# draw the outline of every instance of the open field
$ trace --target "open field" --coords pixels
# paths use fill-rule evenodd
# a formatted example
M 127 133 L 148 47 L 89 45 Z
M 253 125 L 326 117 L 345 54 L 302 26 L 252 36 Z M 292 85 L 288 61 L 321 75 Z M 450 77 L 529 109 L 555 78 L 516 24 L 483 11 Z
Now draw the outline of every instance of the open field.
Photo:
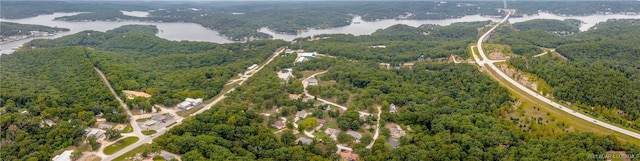
M 115 143 L 108 146 L 103 150 L 104 154 L 110 155 L 117 152 L 122 149 L 138 141 L 140 139 L 137 137 L 128 137 L 118 141 Z

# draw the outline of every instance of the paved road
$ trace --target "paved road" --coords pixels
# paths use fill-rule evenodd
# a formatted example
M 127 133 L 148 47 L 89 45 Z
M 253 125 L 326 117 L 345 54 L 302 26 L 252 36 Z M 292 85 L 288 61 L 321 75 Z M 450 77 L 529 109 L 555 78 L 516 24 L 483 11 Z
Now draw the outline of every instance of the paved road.
M 376 128 L 373 138 L 372 142 L 368 145 L 366 147 L 367 149 L 371 149 L 377 139 L 378 139 L 379 135 L 380 123 L 381 108 L 382 107 L 378 106 L 376 107 L 378 111 L 377 116 Z
M 303 90 L 306 97 L 311 98 L 313 99 L 314 97 L 313 95 L 309 94 L 306 88 L 308 85 L 306 80 L 317 75 L 326 73 L 329 70 L 327 70 L 317 73 L 316 73 L 302 80 L 303 86 Z M 345 111 L 348 109 L 347 107 L 340 105 L 324 99 L 317 97 L 317 100 L 321 101 L 321 102 L 335 106 L 340 108 Z M 358 111 L 360 115 L 371 115 L 371 114 L 366 112 Z
M 378 111 L 377 116 L 377 123 L 376 130 L 374 134 L 372 142 L 365 147 L 369 149 L 372 147 L 379 135 L 379 131 L 380 125 L 379 123 L 381 111 L 380 107 L 377 107 Z M 307 89 L 306 88 L 308 85 L 306 80 L 317 75 L 326 73 L 328 71 L 321 71 L 323 72 L 316 73 L 302 80 L 304 94 L 309 98 L 314 98 L 314 96 L 308 93 Z M 318 97 L 317 100 L 321 101 L 321 102 L 335 106 L 340 108 L 346 111 L 347 107 L 328 101 Z M 338 149 L 346 149 L 351 150 L 351 148 L 338 144 Z M 370 113 L 360 111 L 358 111 L 360 115 L 364 115 L 368 116 L 372 114 Z M 313 136 L 312 134 L 310 137 Z M 306 135 L 306 130 L 305 133 Z
M 133 119 L 133 115 L 126 103 L 121 99 L 112 87 L 110 83 L 101 70 L 96 67 L 93 68 L 98 72 L 98 73 L 103 81 L 107 86 L 111 92 L 118 101 L 125 111 L 130 118 Z M 133 133 L 137 135 L 143 135 L 141 132 L 141 130 L 136 124 L 135 120 L 130 120 L 130 123 L 133 128 Z
M 181 124 L 184 118 L 179 118 L 174 125 L 164 128 L 157 130 L 157 133 L 151 136 L 145 136 L 140 132 L 140 128 L 136 125 L 135 120 L 131 121 L 132 127 L 134 127 L 134 133 L 136 128 L 138 129 L 137 133 L 140 135 L 135 134 L 141 139 L 139 141 L 111 155 L 104 155 L 101 150 L 98 155 L 102 154 L 102 161 L 109 161 L 114 159 L 144 144 L 153 142 L 152 140 L 162 135 L 170 129 Z M 287 48 L 281 47 L 273 53 L 273 55 L 261 66 L 252 70 L 248 70 L 253 74 L 251 74 L 245 77 L 242 77 L 239 84 L 243 83 L 252 76 L 260 70 L 278 56 L 278 55 Z M 216 99 L 199 110 L 193 113 L 192 116 L 200 114 L 209 109 L 216 104 L 225 98 L 228 93 L 235 90 L 235 87 L 234 87 Z M 104 81 L 107 78 L 98 70 Z M 110 84 L 107 83 L 111 90 L 115 96 L 115 92 L 111 88 Z M 130 112 L 131 111 L 127 111 L 130 116 L 132 116 Z M 123 103 L 117 96 L 116 98 Z
M 538 94 L 534 91 L 530 89 L 519 83 L 510 77 L 500 70 L 493 64 L 491 60 L 487 59 L 487 58 L 482 48 L 482 41 L 500 24 L 504 23 L 508 19 L 512 12 L 509 12 L 505 18 L 492 28 L 480 37 L 477 44 L 479 53 L 483 60 L 479 60 L 477 56 L 474 55 L 474 58 L 479 65 L 484 68 L 488 66 L 490 69 L 495 71 L 501 77 L 506 80 L 511 84 L 515 86 L 526 93 L 544 102 L 565 112 L 574 116 L 592 123 L 614 131 L 630 136 L 635 138 L 640 139 L 640 134 L 618 127 L 611 124 L 606 123 L 598 121 L 591 117 L 574 111 L 551 100 Z
M 535 55 L 532 57 L 537 57 L 545 55 L 551 52 L 555 52 L 555 49 L 548 51 L 546 51 L 543 53 Z

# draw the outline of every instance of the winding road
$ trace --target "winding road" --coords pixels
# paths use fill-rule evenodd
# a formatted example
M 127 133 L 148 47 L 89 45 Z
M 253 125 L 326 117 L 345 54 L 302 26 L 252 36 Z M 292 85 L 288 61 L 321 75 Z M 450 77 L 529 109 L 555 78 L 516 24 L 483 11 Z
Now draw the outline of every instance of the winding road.
M 630 136 L 635 138 L 640 139 L 640 134 L 635 132 L 624 129 L 614 125 L 603 122 L 597 121 L 597 119 L 591 117 L 580 113 L 570 109 L 557 103 L 552 100 L 538 94 L 534 91 L 530 89 L 519 83 L 510 77 L 500 70 L 493 64 L 494 60 L 489 60 L 485 54 L 482 48 L 482 43 L 492 31 L 507 20 L 511 14 L 511 12 L 507 11 L 508 13 L 505 18 L 493 27 L 479 38 L 477 44 L 479 54 L 483 60 L 479 60 L 479 59 L 474 52 L 473 56 L 478 65 L 484 68 L 488 66 L 487 70 L 493 70 L 501 77 L 511 84 L 528 94 L 545 103 L 561 110 L 569 114 L 592 123 L 614 131 Z M 473 46 L 472 49 L 473 52 Z
M 373 145 L 379 136 L 379 131 L 380 125 L 379 120 L 380 122 L 381 109 L 380 107 L 376 107 L 378 111 L 377 116 L 377 118 L 376 129 L 371 143 L 366 146 L 366 148 L 371 149 Z M 326 71 L 319 72 L 312 75 L 302 80 L 303 86 L 303 91 L 306 97 L 309 98 L 314 98 L 314 97 L 313 95 L 309 94 L 306 88 L 308 86 L 307 81 L 310 78 L 317 76 L 317 75 L 326 73 L 329 70 L 324 70 Z M 334 103 L 318 97 L 315 97 L 316 99 L 324 103 L 328 104 L 341 108 L 341 109 L 346 111 L 347 107 Z M 338 144 L 338 149 L 346 149 L 351 151 L 351 148 Z M 361 117 L 363 115 L 368 116 L 372 114 L 370 113 L 360 111 L 358 111 Z M 314 138 L 313 135 L 308 134 L 307 136 Z M 306 132 L 305 130 L 305 134 L 307 134 Z

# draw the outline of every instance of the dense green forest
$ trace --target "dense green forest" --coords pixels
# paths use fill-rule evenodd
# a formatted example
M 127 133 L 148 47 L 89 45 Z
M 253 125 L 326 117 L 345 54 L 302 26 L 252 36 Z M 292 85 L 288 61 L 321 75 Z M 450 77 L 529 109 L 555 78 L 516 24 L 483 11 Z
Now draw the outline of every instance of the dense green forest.
M 154 26 L 131 25 L 118 28 L 105 32 L 87 31 L 51 40 L 37 40 L 26 44 L 27 48 L 17 51 L 10 55 L 3 55 L 0 61 L 0 106 L 4 110 L 0 116 L 0 137 L 4 139 L 1 143 L 0 157 L 4 160 L 49 160 L 55 150 L 82 145 L 83 128 L 94 127 L 97 115 L 102 113 L 107 121 L 121 123 L 128 121 L 127 117 L 93 68 L 96 67 L 102 70 L 118 93 L 123 89 L 143 91 L 153 95 L 149 103 L 171 106 L 189 97 L 207 99 L 217 94 L 228 79 L 246 70 L 247 66 L 264 61 L 276 49 L 286 44 L 282 41 L 254 41 L 249 43 L 225 44 L 215 44 L 202 42 L 170 41 L 153 36 L 157 30 Z M 128 100 L 128 103 L 139 103 L 140 100 Z M 49 126 L 46 122 L 54 123 Z
M 417 64 L 411 69 L 388 70 L 380 69 L 375 62 L 365 60 L 354 62 L 341 58 L 321 58 L 295 66 L 293 70 L 330 70 L 319 78 L 324 81 L 336 80 L 338 88 L 348 89 L 358 95 L 350 107 L 362 108 L 391 103 L 403 106 L 400 111 L 394 114 L 383 112 L 382 123 L 395 122 L 411 126 L 415 135 L 400 138 L 401 147 L 393 149 L 384 139 L 390 137 L 389 131 L 383 130 L 380 137 L 371 149 L 366 149 L 364 144 L 354 144 L 354 150 L 360 154 L 362 160 L 514 160 L 541 159 L 580 160 L 587 159 L 594 154 L 603 154 L 609 150 L 628 150 L 632 153 L 640 150 L 635 146 L 619 142 L 611 136 L 600 136 L 589 133 L 565 133 L 561 131 L 550 132 L 544 135 L 537 135 L 528 131 L 523 131 L 510 122 L 496 118 L 499 109 L 510 107 L 510 97 L 508 92 L 472 66 L 464 64 L 456 65 L 452 64 L 422 63 Z M 295 83 L 281 84 L 274 72 L 290 67 L 294 57 L 287 56 L 277 59 L 228 96 L 224 101 L 203 114 L 187 120 L 184 124 L 171 130 L 153 143 L 155 147 L 182 154 L 182 160 L 270 160 L 335 160 L 339 157 L 334 152 L 336 142 L 325 137 L 322 142 L 317 140 L 308 145 L 291 143 L 297 137 L 286 130 L 279 134 L 274 134 L 264 124 L 282 116 L 290 115 L 298 110 L 314 111 L 314 116 L 324 112 L 301 99 L 292 100 L 287 97 Z M 267 117 L 261 116 L 259 112 L 276 106 L 283 111 Z M 338 120 L 349 115 L 354 110 L 350 110 L 339 116 L 324 115 L 315 117 L 333 117 Z M 382 111 L 388 111 L 388 107 L 384 106 Z
M 394 123 L 411 126 L 412 134 L 399 139 L 400 147 L 394 148 L 384 140 L 391 137 L 388 129 L 382 129 L 381 135 L 370 150 L 361 142 L 352 146 L 363 160 L 593 160 L 600 160 L 605 158 L 593 158 L 594 154 L 603 154 L 608 151 L 626 151 L 630 154 L 640 152 L 637 146 L 620 142 L 612 136 L 602 136 L 590 133 L 571 133 L 546 127 L 522 129 L 510 121 L 497 117 L 511 106 L 512 99 L 507 91 L 471 65 L 424 61 L 418 62 L 412 67 L 387 70 L 378 66 L 378 62 L 392 60 L 368 56 L 376 51 L 364 51 L 349 55 L 342 55 L 338 52 L 326 53 L 337 58 L 321 57 L 293 65 L 294 56 L 279 57 L 227 96 L 224 101 L 203 114 L 187 120 L 184 124 L 171 130 L 153 143 L 156 148 L 182 154 L 182 160 L 313 160 L 338 160 L 338 155 L 334 153 L 336 142 L 328 138 L 321 138 L 308 145 L 291 143 L 297 137 L 288 130 L 275 134 L 266 127 L 280 117 L 286 117 L 300 110 L 313 111 L 315 118 L 336 119 L 339 128 L 365 131 L 359 126 L 371 122 L 367 120 L 359 120 L 355 109 L 372 112 L 372 107 L 379 105 L 383 108 L 381 124 Z M 317 86 L 308 87 L 309 92 L 317 96 L 327 98 L 347 96 L 345 103 L 350 109 L 341 114 L 335 110 L 323 111 L 324 106 L 316 106 L 301 99 L 292 100 L 286 95 L 299 92 L 300 84 L 295 83 L 301 79 L 282 84 L 274 73 L 285 68 L 291 68 L 295 71 L 309 71 L 329 70 L 317 78 L 324 82 Z M 399 35 L 388 34 L 384 37 L 375 36 L 325 35 L 328 39 L 305 42 L 301 39 L 297 41 L 309 51 L 308 45 L 335 42 L 357 46 L 374 45 L 388 38 L 387 42 L 394 42 L 404 38 L 402 33 L 415 32 L 420 29 L 404 26 L 394 26 L 377 33 L 395 32 Z M 328 51 L 346 51 L 336 43 L 318 48 Z M 274 113 L 268 118 L 257 113 L 279 107 L 281 112 Z M 402 106 L 397 113 L 388 113 L 390 103 Z M 428 40 L 433 35 L 404 40 L 408 42 Z M 474 34 L 461 39 L 474 39 L 478 33 Z M 458 30 L 447 30 L 454 33 Z
M 133 2 L 79 2 L 73 3 L 55 2 L 33 5 L 34 2 L 22 2 L 10 1 L 2 4 L 2 16 L 6 18 L 21 18 L 55 12 L 94 12 L 57 18 L 61 20 L 79 21 L 86 20 L 107 20 L 111 21 L 120 19 L 150 21 L 177 22 L 193 22 L 215 30 L 232 40 L 242 40 L 270 38 L 270 35 L 256 31 L 264 26 L 278 33 L 295 34 L 302 30 L 313 28 L 328 28 L 349 25 L 354 14 L 361 16 L 366 21 L 373 21 L 385 19 L 446 19 L 478 14 L 485 15 L 502 15 L 498 9 L 502 7 L 502 3 L 495 1 L 467 2 L 463 1 L 447 2 L 426 1 L 420 2 L 347 2 L 336 3 L 332 2 L 210 2 L 185 2 L 163 3 Z M 609 12 L 614 13 L 638 12 L 640 8 L 640 3 L 636 2 L 617 1 L 613 2 L 547 2 L 520 1 L 516 2 L 509 2 L 511 8 L 517 9 L 519 14 L 535 14 L 542 11 L 566 15 L 586 15 Z M 138 17 L 126 16 L 119 12 L 121 10 L 134 10 L 151 11 L 149 17 Z M 44 9 L 36 11 L 40 6 L 46 7 Z M 92 3 L 102 3 L 99 5 L 92 5 Z
M 514 45 L 516 41 L 528 46 L 555 48 L 561 54 L 569 59 L 568 61 L 549 55 L 535 58 L 524 57 L 508 60 L 510 64 L 525 72 L 532 73 L 543 79 L 553 87 L 553 95 L 559 99 L 575 103 L 580 107 L 597 116 L 603 116 L 607 119 L 626 126 L 640 128 L 640 116 L 637 108 L 640 104 L 640 73 L 640 67 L 638 63 L 640 59 L 640 48 L 636 45 L 640 42 L 638 20 L 610 20 L 593 27 L 594 29 L 571 36 L 565 36 L 549 35 L 544 38 L 533 39 L 529 41 L 525 40 L 524 34 L 531 31 L 527 31 L 504 33 L 506 38 L 498 38 L 498 42 Z
M 95 66 L 101 69 L 110 81 L 116 91 L 127 90 L 136 90 L 146 92 L 154 96 L 151 100 L 152 104 L 157 103 L 172 106 L 188 97 L 195 98 L 210 98 L 218 92 L 229 78 L 245 71 L 246 66 L 263 61 L 278 47 L 285 45 L 283 41 L 254 41 L 243 44 L 214 44 L 202 42 L 190 42 L 184 41 L 180 42 L 164 40 L 155 36 L 157 29 L 153 26 L 145 26 L 131 25 L 104 32 L 87 31 L 53 40 L 38 40 L 30 42 L 27 46 L 40 47 L 69 46 L 84 46 L 111 52 L 98 54 L 91 54 L 87 56 Z
M 389 63 L 395 66 L 402 63 L 416 61 L 422 57 L 426 59 L 446 58 L 453 54 L 464 57 L 468 57 L 467 45 L 473 42 L 476 38 L 478 33 L 477 29 L 489 23 L 489 21 L 454 23 L 448 26 L 426 25 L 418 27 L 413 27 L 405 25 L 395 25 L 388 28 L 379 30 L 368 36 L 357 36 L 339 34 L 331 35 L 320 35 L 316 37 L 330 37 L 330 39 L 326 39 L 314 41 L 303 41 L 306 39 L 297 39 L 298 43 L 290 46 L 292 48 L 299 48 L 311 51 L 317 51 L 328 55 L 341 56 L 352 59 L 363 60 L 374 60 L 378 62 L 382 62 Z M 384 45 L 386 48 L 374 48 L 371 46 Z
M 0 106 L 4 107 L 0 119 L 0 138 L 2 138 L 0 156 L 4 160 L 47 160 L 55 150 L 64 148 L 80 143 L 84 128 L 93 126 L 96 121 L 95 115 L 102 113 L 107 120 L 114 122 L 123 122 L 127 121 L 122 109 L 115 100 L 94 69 L 92 63 L 85 57 L 96 52 L 78 47 L 59 47 L 46 49 L 20 50 L 10 55 L 3 55 L 0 61 Z M 50 120 L 58 125 L 48 125 L 45 120 Z
M 99 20 L 104 21 L 108 21 L 129 20 L 133 20 L 137 18 L 133 16 L 128 16 L 117 10 L 110 10 L 108 11 L 98 11 L 87 13 L 81 13 L 76 15 L 70 16 L 57 17 L 53 20 L 72 21 L 95 21 Z
M 562 21 L 558 20 L 540 19 L 539 19 L 516 23 L 509 25 L 501 26 L 496 29 L 496 33 L 491 34 L 496 38 L 492 41 L 495 43 L 506 44 L 510 46 L 515 54 L 531 56 L 545 52 L 539 47 L 548 48 L 555 48 L 563 44 L 579 41 L 575 37 L 566 35 L 572 35 L 579 32 L 579 28 L 577 24 L 576 20 L 569 19 Z
M 0 35 L 3 36 L 25 35 L 30 35 L 29 31 L 42 31 L 52 33 L 64 31 L 69 31 L 69 29 L 65 28 L 50 27 L 48 26 L 38 25 L 22 24 L 7 22 L 0 22 L 0 26 L 2 26 L 2 30 L 0 30 Z

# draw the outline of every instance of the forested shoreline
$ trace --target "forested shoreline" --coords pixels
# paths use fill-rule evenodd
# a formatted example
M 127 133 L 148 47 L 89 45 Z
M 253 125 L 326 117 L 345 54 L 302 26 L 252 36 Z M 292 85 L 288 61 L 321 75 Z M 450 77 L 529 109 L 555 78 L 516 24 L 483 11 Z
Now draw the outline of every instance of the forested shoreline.
M 239 41 L 271 38 L 268 34 L 257 32 L 261 28 L 266 27 L 278 33 L 293 34 L 309 29 L 316 29 L 331 28 L 349 25 L 353 16 L 358 15 L 365 21 L 374 21 L 388 19 L 403 19 L 426 20 L 458 18 L 467 15 L 480 15 L 499 16 L 504 15 L 497 9 L 503 7 L 502 3 L 490 1 L 472 2 L 461 1 L 449 2 L 345 2 L 338 3 L 328 2 L 259 2 L 251 3 L 235 2 L 231 3 L 215 2 L 206 3 L 184 2 L 179 4 L 134 2 L 100 2 L 102 7 L 93 6 L 85 7 L 92 3 L 75 2 L 77 3 L 51 2 L 44 5 L 48 8 L 36 12 L 40 7 L 30 5 L 31 2 L 25 2 L 7 1 L 3 7 L 3 18 L 23 18 L 31 16 L 35 13 L 40 14 L 47 14 L 55 12 L 92 12 L 57 18 L 58 20 L 75 21 L 87 21 L 104 20 L 108 21 L 129 20 L 168 22 L 192 22 L 217 31 L 231 40 Z M 554 4 L 521 1 L 523 2 L 509 2 L 509 8 L 517 9 L 519 16 L 537 14 L 540 10 L 561 15 L 584 15 L 614 13 L 639 13 L 640 3 L 631 1 L 601 2 L 548 2 Z M 151 11 L 149 17 L 135 17 L 123 15 L 119 10 L 134 10 Z M 11 12 L 7 12 L 8 7 L 12 7 Z M 19 10 L 32 11 L 25 13 Z
M 247 66 L 265 60 L 273 50 L 283 45 L 284 41 L 254 41 L 249 43 L 221 44 L 181 41 L 169 41 L 155 36 L 157 30 L 154 26 L 128 25 L 105 32 L 87 31 L 51 40 L 35 40 L 25 45 L 24 49 L 19 50 L 10 55 L 3 55 L 0 64 L 0 106 L 3 110 L 0 116 L 0 135 L 3 139 L 0 152 L 0 158 L 11 160 L 48 160 L 56 150 L 74 146 L 84 145 L 83 140 L 84 129 L 95 126 L 97 116 L 114 123 L 127 123 L 129 119 L 94 69 L 95 66 L 103 71 L 117 92 L 124 98 L 120 90 L 138 90 L 153 94 L 154 98 L 139 100 L 127 100 L 128 103 L 140 103 L 139 108 L 149 112 L 154 104 L 173 106 L 188 97 L 195 98 L 209 98 L 217 94 L 229 78 L 245 71 Z
M 33 40 L 12 54 L 0 58 L 0 160 L 49 160 L 62 149 L 81 149 L 86 146 L 83 129 L 96 126 L 98 117 L 112 123 L 126 123 L 130 120 L 93 68 L 101 69 L 117 93 L 124 99 L 123 89 L 148 93 L 152 97 L 124 100 L 135 110 L 152 112 L 152 105 L 172 107 L 186 98 L 202 98 L 206 100 L 218 95 L 230 79 L 242 77 L 248 66 L 264 63 L 275 50 L 283 47 L 317 53 L 306 61 L 296 62 L 299 55 L 284 52 L 208 110 L 200 114 L 185 117 L 182 123 L 156 138 L 142 154 L 163 150 L 180 155 L 184 161 L 221 160 L 339 160 L 338 145 L 351 147 L 361 160 L 606 160 L 595 156 L 619 152 L 632 155 L 640 154 L 640 146 L 612 135 L 589 132 L 544 112 L 539 115 L 523 110 L 522 100 L 466 60 L 472 56 L 468 46 L 472 46 L 491 21 L 452 23 L 446 26 L 432 25 L 417 26 L 397 25 L 366 35 L 329 34 L 297 39 L 292 42 L 277 40 L 259 40 L 240 43 L 218 44 L 205 42 L 171 41 L 154 36 L 159 30 L 153 25 L 128 25 L 104 32 L 88 31 L 49 40 Z M 532 20 L 498 28 L 488 42 L 510 47 L 511 57 L 505 63 L 526 73 L 530 73 L 549 83 L 554 98 L 568 102 L 589 114 L 629 127 L 640 129 L 640 83 L 640 20 L 611 20 L 597 25 L 591 30 L 579 33 L 577 20 Z M 265 37 L 255 29 L 266 26 L 279 32 L 288 33 L 303 29 L 333 27 L 350 23 L 350 14 L 362 15 L 365 20 L 387 19 L 406 13 L 403 9 L 416 11 L 435 8 L 432 14 L 415 14 L 415 19 L 439 19 L 474 14 L 498 14 L 499 2 L 479 2 L 467 6 L 467 2 L 346 3 L 343 7 L 361 7 L 348 10 L 332 4 L 316 2 L 298 2 L 289 10 L 272 11 L 287 3 L 265 2 L 263 6 L 233 1 L 226 5 L 189 3 L 153 13 L 151 18 L 121 17 L 117 5 L 76 10 L 69 8 L 87 5 L 79 2 L 64 8 L 65 2 L 47 2 L 45 7 L 56 6 L 36 13 L 85 11 L 92 12 L 62 18 L 66 20 L 112 20 L 125 19 L 196 22 L 221 31 L 227 36 L 240 40 L 246 37 Z M 575 2 L 564 2 L 548 9 L 553 12 L 579 15 L 598 13 L 605 2 L 589 2 L 574 11 L 566 8 Z M 633 12 L 637 3 L 627 2 L 612 3 L 611 12 Z M 319 125 L 320 119 L 325 122 L 309 143 L 297 142 L 298 138 L 307 137 L 306 131 Z M 317 84 L 305 87 L 312 97 L 304 95 L 303 79 L 318 72 L 327 72 L 316 76 Z M 28 2 L 2 2 L 3 17 L 7 5 L 34 9 Z M 549 54 L 537 57 L 532 56 L 552 49 L 565 56 L 568 60 Z M 342 130 L 334 140 L 325 131 L 329 128 Z M 318 100 L 329 100 L 345 106 L 346 111 Z M 275 73 L 292 70 L 291 76 L 283 80 Z M 516 2 L 514 6 L 531 7 L 531 11 L 542 6 L 528 6 L 526 2 Z M 347 135 L 346 131 L 362 133 L 362 139 Z M 373 140 L 376 124 L 381 125 L 378 138 Z M 155 9 L 133 5 L 125 9 Z M 273 126 L 277 120 L 284 123 L 282 129 Z M 395 129 L 404 130 L 402 137 L 391 131 Z M 252 16 L 266 19 L 255 22 Z M 299 120 L 299 127 L 294 128 L 294 120 Z M 297 115 L 304 110 L 306 119 Z M 21 13 L 12 9 L 10 16 Z M 464 62 L 455 64 L 452 58 Z M 327 9 L 328 13 L 315 9 Z

